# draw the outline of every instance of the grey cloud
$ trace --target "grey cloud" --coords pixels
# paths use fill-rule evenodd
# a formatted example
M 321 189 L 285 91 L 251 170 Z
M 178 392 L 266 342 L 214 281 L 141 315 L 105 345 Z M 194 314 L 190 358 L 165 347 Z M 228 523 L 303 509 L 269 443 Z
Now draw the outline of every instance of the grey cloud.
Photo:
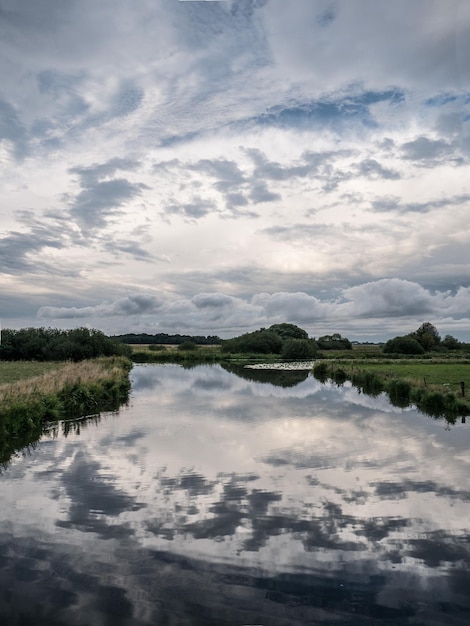
M 139 183 L 133 183 L 124 178 L 114 178 L 110 180 L 101 180 L 112 175 L 118 170 L 137 168 L 137 163 L 129 159 L 120 159 L 116 158 L 102 164 L 83 168 L 71 168 L 69 173 L 78 174 L 82 190 L 69 203 L 71 215 L 84 232 L 102 229 L 106 226 L 108 218 L 119 213 L 122 206 L 128 201 L 140 195 L 146 186 Z
M 15 273 L 26 271 L 33 273 L 47 271 L 56 274 L 64 273 L 70 276 L 77 275 L 79 271 L 65 270 L 53 262 L 48 263 L 37 256 L 48 248 L 63 249 L 72 243 L 77 243 L 77 234 L 65 220 L 52 218 L 39 219 L 30 211 L 17 211 L 17 220 L 25 226 L 26 230 L 22 232 L 18 231 L 10 231 L 5 236 L 0 238 L 0 266 L 5 273 Z
M 383 212 L 396 211 L 402 213 L 426 213 L 432 210 L 455 206 L 466 203 L 470 201 L 470 194 L 460 194 L 462 195 L 448 197 L 437 200 L 431 200 L 427 202 L 401 202 L 399 197 L 393 196 L 388 196 L 376 199 L 371 204 L 372 209 L 377 212 Z
M 233 161 L 229 161 L 225 159 L 216 159 L 212 160 L 204 159 L 190 166 L 189 169 L 196 171 L 205 173 L 218 179 L 216 186 L 222 190 L 227 190 L 233 186 L 237 186 L 245 182 L 245 177 L 237 164 Z
M 277 193 L 269 191 L 266 184 L 262 181 L 253 184 L 250 193 L 250 197 L 254 204 L 274 201 L 281 200 L 281 195 Z
M 70 210 L 71 214 L 85 231 L 89 229 L 102 228 L 106 225 L 108 217 L 115 215 L 119 213 L 118 209 L 127 201 L 137 196 L 141 193 L 142 186 L 131 183 L 125 179 L 114 179 L 114 180 L 95 183 L 94 185 L 82 190 L 77 196 L 71 206 Z
M 49 306 L 41 307 L 38 311 L 38 317 L 43 318 L 55 318 L 70 319 L 92 317 L 123 316 L 147 314 L 155 312 L 163 306 L 163 299 L 153 295 L 137 294 L 121 298 L 109 303 L 105 303 L 92 307 L 53 307 Z
M 212 202 L 199 197 L 194 197 L 192 202 L 177 204 L 170 204 L 166 205 L 163 215 L 181 215 L 188 218 L 195 219 L 200 219 L 212 212 L 216 210 L 216 205 Z
M 168 259 L 164 257 L 156 257 L 147 250 L 142 247 L 141 243 L 134 241 L 129 241 L 114 239 L 112 241 L 108 241 L 103 237 L 102 242 L 103 247 L 114 256 L 119 256 L 123 254 L 133 257 L 136 260 L 140 260 L 150 262 L 150 261 L 159 260 L 164 262 L 168 262 Z
M 70 173 L 78 175 L 83 186 L 90 186 L 100 181 L 100 179 L 111 176 L 117 171 L 135 171 L 139 165 L 139 162 L 133 159 L 116 157 L 100 164 L 98 163 L 85 167 L 73 167 L 69 169 Z
M 218 308 L 233 305 L 236 301 L 236 299 L 221 293 L 200 293 L 192 298 L 192 302 L 198 309 L 211 308 Z
M 317 164 L 312 162 L 304 163 L 294 166 L 284 166 L 278 163 L 268 160 L 264 154 L 259 149 L 246 149 L 245 152 L 254 162 L 256 167 L 253 173 L 253 182 L 260 178 L 264 180 L 266 179 L 273 180 L 287 180 L 294 177 L 304 177 L 311 173 L 313 169 L 317 169 Z
M 396 180 L 402 177 L 400 175 L 396 170 L 385 168 L 379 163 L 374 159 L 366 159 L 361 162 L 357 167 L 357 171 L 361 174 L 369 178 L 375 179 Z
M 449 156 L 454 150 L 450 144 L 443 140 L 432 140 L 422 136 L 412 141 L 402 144 L 402 147 L 404 158 L 417 161 L 433 161 L 442 157 Z
M 226 198 L 227 206 L 230 208 L 242 206 L 247 206 L 248 202 L 247 198 L 241 193 L 227 193 L 225 197 Z M 258 215 L 252 212 L 252 216 L 256 217 Z
M 20 120 L 17 112 L 13 105 L 3 100 L 0 100 L 0 140 L 7 140 L 12 143 L 14 156 L 18 159 L 20 159 L 26 156 L 28 149 L 28 143 L 26 130 Z
M 64 242 L 51 236 L 46 233 L 30 232 L 25 233 L 13 231 L 6 236 L 0 239 L 0 262 L 2 271 L 18 272 L 28 270 L 35 267 L 39 268 L 40 264 L 31 258 L 29 260 L 26 256 L 39 252 L 48 247 L 59 249 L 64 246 Z

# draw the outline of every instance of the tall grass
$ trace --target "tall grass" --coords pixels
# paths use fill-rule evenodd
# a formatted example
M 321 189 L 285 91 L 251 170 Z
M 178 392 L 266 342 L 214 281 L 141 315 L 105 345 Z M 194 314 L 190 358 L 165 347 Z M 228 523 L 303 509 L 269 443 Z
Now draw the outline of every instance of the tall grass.
M 68 363 L 52 371 L 27 379 L 0 385 L 0 459 L 4 460 L 11 450 L 17 449 L 19 443 L 29 442 L 40 436 L 44 422 L 68 417 L 75 417 L 118 408 L 120 404 L 127 401 L 130 388 L 128 373 L 133 364 L 125 357 L 103 357 L 76 363 Z

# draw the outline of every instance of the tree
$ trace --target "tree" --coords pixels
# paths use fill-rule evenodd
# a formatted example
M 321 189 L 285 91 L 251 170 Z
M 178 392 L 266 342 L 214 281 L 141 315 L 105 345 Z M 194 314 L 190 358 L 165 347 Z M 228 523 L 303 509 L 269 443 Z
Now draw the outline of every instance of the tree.
M 335 333 L 331 335 L 327 335 L 320 337 L 317 341 L 318 345 L 321 350 L 352 350 L 352 345 L 349 339 L 342 337 L 340 333 Z
M 278 323 L 280 324 L 275 324 L 269 327 L 268 331 L 276 333 L 280 337 L 284 340 L 289 339 L 308 339 L 308 333 L 304 330 L 294 324 L 288 323 Z
M 282 351 L 283 341 L 276 333 L 264 329 L 260 329 L 223 342 L 222 347 L 222 352 L 243 353 L 278 354 Z
M 449 350 L 457 350 L 461 347 L 461 343 L 454 337 L 450 335 L 445 335 L 443 342 L 442 340 L 442 345 Z
M 424 354 L 424 349 L 422 345 L 412 336 L 408 335 L 409 336 L 399 336 L 394 338 L 387 341 L 383 349 L 383 353 L 411 354 Z
M 440 336 L 435 326 L 429 322 L 424 322 L 412 335 L 422 346 L 426 351 L 431 349 L 439 345 L 441 341 Z
M 281 354 L 284 359 L 304 359 L 313 358 L 316 354 L 318 350 L 318 346 L 315 341 L 308 339 L 287 339 L 284 343 Z

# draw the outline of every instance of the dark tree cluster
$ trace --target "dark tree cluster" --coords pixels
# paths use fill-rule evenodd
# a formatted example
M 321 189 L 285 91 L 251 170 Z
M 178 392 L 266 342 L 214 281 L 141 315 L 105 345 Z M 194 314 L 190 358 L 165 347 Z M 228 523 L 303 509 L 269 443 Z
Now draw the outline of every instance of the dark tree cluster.
M 229 353 L 278 354 L 287 359 L 296 359 L 311 358 L 315 356 L 318 350 L 318 345 L 313 339 L 309 339 L 307 332 L 294 324 L 284 323 L 271 325 L 268 329 L 263 328 L 222 342 L 222 351 Z
M 350 340 L 342 336 L 338 333 L 333 333 L 335 334 L 323 336 L 316 340 L 318 345 L 321 350 L 352 350 L 352 344 Z
M 129 334 L 118 335 L 111 338 L 126 344 L 145 344 L 154 345 L 158 344 L 171 345 L 179 345 L 185 342 L 191 342 L 197 345 L 218 345 L 223 341 L 217 336 L 196 336 L 176 334 L 158 333 L 153 335 L 144 333 L 127 333 Z
M 459 350 L 466 346 L 450 335 L 446 335 L 443 341 L 435 326 L 429 322 L 424 322 L 416 331 L 404 336 L 398 336 L 387 341 L 383 349 L 384 353 L 408 354 L 413 355 L 423 354 L 430 351 L 438 351 Z
M 49 328 L 29 328 L 17 330 L 4 329 L 1 335 L 0 360 L 35 360 L 39 361 L 68 360 L 78 361 L 90 358 L 118 355 L 130 356 L 130 348 L 108 337 L 101 331 L 84 327 L 71 330 L 61 330 Z

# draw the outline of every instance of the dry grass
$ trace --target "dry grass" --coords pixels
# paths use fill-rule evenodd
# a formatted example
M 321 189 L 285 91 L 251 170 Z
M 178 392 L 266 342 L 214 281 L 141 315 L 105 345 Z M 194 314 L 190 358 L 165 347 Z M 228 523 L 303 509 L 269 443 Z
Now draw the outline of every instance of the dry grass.
M 110 357 L 82 361 L 77 363 L 69 362 L 62 364 L 58 363 L 56 368 L 43 374 L 14 382 L 0 385 L 0 406 L 6 406 L 18 400 L 32 400 L 39 394 L 57 394 L 68 384 L 73 384 L 79 382 L 86 384 L 106 380 L 118 380 L 122 375 L 122 368 L 119 364 L 119 358 Z

